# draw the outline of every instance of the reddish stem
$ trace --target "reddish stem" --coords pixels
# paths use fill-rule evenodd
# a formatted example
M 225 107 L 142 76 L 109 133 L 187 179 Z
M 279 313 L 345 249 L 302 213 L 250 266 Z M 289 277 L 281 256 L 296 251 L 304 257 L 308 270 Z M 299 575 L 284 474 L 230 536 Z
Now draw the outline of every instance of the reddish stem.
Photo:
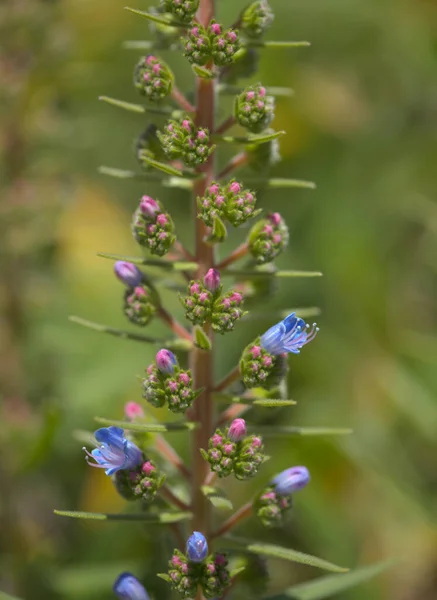
M 248 243 L 245 242 L 238 247 L 229 255 L 220 262 L 216 267 L 219 270 L 224 268 L 237 261 L 248 253 L 249 247 Z
M 158 310 L 158 314 L 160 318 L 164 321 L 175 334 L 176 335 L 181 338 L 192 342 L 192 337 L 188 330 L 179 323 L 166 309 L 161 306 Z
M 241 416 L 251 408 L 250 405 L 237 403 L 228 407 L 219 417 L 217 422 L 216 427 L 218 427 Z
M 186 249 L 184 245 L 178 240 L 176 240 L 174 244 L 174 249 L 188 261 L 190 262 L 194 262 L 195 260 L 194 256 L 191 253 L 188 249 Z
M 205 486 L 213 486 L 216 481 L 218 476 L 216 472 L 210 471 L 207 476 L 204 483 Z
M 236 118 L 232 115 L 231 115 L 220 124 L 217 128 L 215 132 L 215 134 L 219 135 L 224 133 L 234 125 L 236 124 Z
M 224 178 L 235 170 L 247 164 L 249 159 L 248 154 L 244 151 L 233 157 L 217 176 L 217 180 L 220 180 Z
M 179 499 L 167 485 L 165 485 L 160 489 L 160 493 L 172 504 L 178 508 L 183 511 L 189 511 L 190 507 L 186 503 Z
M 252 502 L 248 502 L 250 503 L 245 504 L 228 519 L 224 522 L 220 528 L 211 534 L 211 538 L 215 538 L 223 535 L 228 532 L 232 529 L 239 523 L 246 518 L 249 517 L 253 509 Z
M 237 366 L 232 370 L 215 386 L 214 391 L 216 392 L 220 392 L 226 389 L 240 377 L 240 373 L 239 366 Z
M 191 476 L 191 473 L 181 458 L 176 451 L 167 441 L 163 436 L 157 435 L 155 439 L 155 449 L 167 460 L 182 474 L 185 479 L 190 480 Z
M 196 106 L 192 105 L 182 92 L 174 85 L 172 91 L 171 95 L 173 99 L 180 107 L 183 110 L 190 113 L 196 113 Z

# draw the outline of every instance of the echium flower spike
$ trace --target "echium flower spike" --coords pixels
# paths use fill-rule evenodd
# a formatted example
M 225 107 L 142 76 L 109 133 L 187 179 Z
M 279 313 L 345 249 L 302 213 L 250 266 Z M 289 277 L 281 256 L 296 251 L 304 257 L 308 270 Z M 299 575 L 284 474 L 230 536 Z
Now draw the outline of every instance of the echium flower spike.
M 274 108 L 275 104 L 273 96 L 267 96 L 265 87 L 259 84 L 246 88 L 240 95 L 236 97 L 234 113 L 239 124 L 254 133 L 259 133 L 269 126 L 274 117 Z
M 181 22 L 189 24 L 192 20 L 196 13 L 198 9 L 200 0 L 161 0 L 161 5 L 164 9 L 167 12 L 174 15 Z
M 258 264 L 272 262 L 280 253 L 284 251 L 288 244 L 289 238 L 288 228 L 285 222 L 282 218 L 279 213 L 271 213 L 264 219 L 256 223 L 252 228 L 249 234 L 248 239 L 249 251 Z
M 114 583 L 113 590 L 119 600 L 149 600 L 149 596 L 143 585 L 139 581 L 133 574 L 127 572 L 120 574 Z
M 242 11 L 240 18 L 240 23 L 241 29 L 244 35 L 250 38 L 254 38 L 256 39 L 261 37 L 271 25 L 274 19 L 274 15 L 267 0 L 257 0 Z
M 156 101 L 161 100 L 170 94 L 172 90 L 174 77 L 168 66 L 160 59 L 153 55 L 148 55 L 140 59 L 135 68 L 134 73 L 134 84 L 139 93 L 145 96 L 152 101 Z
M 169 120 L 164 128 L 162 132 L 157 133 L 163 149 L 169 159 L 182 159 L 189 167 L 195 167 L 206 162 L 208 158 L 214 149 L 214 146 L 210 146 L 210 140 L 209 131 L 205 128 L 197 128 L 189 117 L 187 117 L 177 120 Z
M 118 427 L 111 426 L 107 428 L 101 428 L 96 431 L 94 436 L 99 445 L 89 453 L 85 448 L 87 462 L 91 466 L 105 469 L 106 475 L 112 475 L 120 470 L 128 470 L 136 467 L 143 461 L 143 454 L 139 448 L 132 442 L 125 437 L 124 430 Z M 95 462 L 91 463 L 92 458 Z
M 194 563 L 199 563 L 204 561 L 208 554 L 208 544 L 206 539 L 204 535 L 200 532 L 194 531 L 187 541 L 186 546 L 186 553 L 189 560 Z
M 283 320 L 273 326 L 262 335 L 260 339 L 261 346 L 268 352 L 273 355 L 278 355 L 284 353 L 290 353 L 299 354 L 302 347 L 314 339 L 319 329 L 314 322 L 311 328 L 303 319 L 297 317 L 295 313 L 292 313 Z
M 238 32 L 233 29 L 223 30 L 223 28 L 220 24 L 213 20 L 212 20 L 208 29 L 211 51 L 211 55 L 215 65 L 220 66 L 228 65 L 234 62 L 236 54 L 240 48 L 241 44 L 239 39 Z
M 163 256 L 170 250 L 176 239 L 174 232 L 174 224 L 169 214 L 165 212 L 161 203 L 144 194 L 139 205 L 133 216 L 132 227 L 132 232 L 135 239 L 140 245 L 148 249 L 151 253 L 159 256 Z

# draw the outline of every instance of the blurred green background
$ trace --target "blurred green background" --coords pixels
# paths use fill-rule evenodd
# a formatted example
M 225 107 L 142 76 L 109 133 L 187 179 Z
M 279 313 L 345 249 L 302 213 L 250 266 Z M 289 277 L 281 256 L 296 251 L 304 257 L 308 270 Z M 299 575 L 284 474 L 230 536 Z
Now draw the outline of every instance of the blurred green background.
M 437 408 L 436 267 L 437 234 L 436 177 L 437 151 L 437 4 L 432 0 L 271 0 L 277 19 L 267 39 L 309 39 L 311 49 L 263 51 L 259 81 L 294 88 L 294 97 L 278 99 L 274 128 L 288 130 L 280 145 L 283 159 L 272 174 L 314 180 L 318 189 L 262 192 L 260 205 L 281 212 L 289 222 L 292 242 L 279 263 L 282 267 L 323 271 L 323 279 L 281 280 L 277 295 L 262 304 L 263 318 L 241 324 L 233 335 L 220 340 L 217 374 L 232 368 L 246 342 L 275 322 L 267 310 L 303 306 L 320 306 L 320 335 L 299 357 L 292 357 L 288 389 L 298 406 L 276 413 L 255 413 L 251 419 L 304 425 L 353 427 L 354 435 L 336 438 L 290 438 L 267 441 L 271 459 L 255 484 L 227 487 L 236 504 L 279 469 L 305 463 L 313 474 L 312 484 L 297 497 L 293 520 L 284 532 L 267 534 L 269 539 L 351 567 L 399 556 L 402 562 L 377 580 L 337 597 L 343 600 L 431 600 L 437 597 Z M 130 77 L 139 52 L 122 48 L 123 39 L 150 39 L 147 22 L 124 11 L 120 0 L 3 0 L 0 6 L 0 309 L 0 588 L 28 600 L 98 600 L 112 597 L 111 582 L 121 570 L 132 569 L 161 600 L 170 597 L 153 574 L 166 568 L 165 549 L 172 542 L 162 531 L 129 524 L 101 524 L 54 517 L 53 508 L 115 512 L 124 506 L 101 471 L 87 468 L 74 430 L 94 430 L 94 415 L 121 418 L 125 401 L 141 398 L 138 377 L 151 359 L 154 348 L 88 331 L 66 320 L 71 313 L 120 328 L 127 327 L 120 309 L 122 288 L 112 275 L 112 263 L 96 256 L 97 251 L 139 254 L 130 236 L 130 217 L 141 193 L 158 194 L 172 212 L 183 240 L 190 242 L 187 193 L 98 175 L 99 164 L 134 169 L 133 141 L 149 120 L 98 102 L 100 93 L 138 102 Z M 321 574 L 313 569 L 272 562 L 271 590 Z M 183 90 L 191 88 L 191 72 L 184 60 L 166 53 Z M 229 25 L 246 2 L 218 0 L 219 15 Z M 186 437 L 173 435 L 172 443 L 185 455 Z M 240 532 L 254 538 L 261 530 L 252 522 Z M 174 295 L 165 296 L 169 308 L 179 311 Z M 228 249 L 238 241 L 241 231 L 227 242 Z M 135 6 L 146 10 L 150 3 L 140 0 Z M 165 333 L 154 323 L 151 334 Z

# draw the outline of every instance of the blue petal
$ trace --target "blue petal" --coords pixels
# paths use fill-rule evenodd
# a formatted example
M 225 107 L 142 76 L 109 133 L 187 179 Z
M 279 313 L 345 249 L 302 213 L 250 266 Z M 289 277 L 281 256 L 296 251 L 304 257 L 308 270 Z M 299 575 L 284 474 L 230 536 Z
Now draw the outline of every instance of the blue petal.
M 123 448 L 125 438 L 124 437 L 124 431 L 122 428 L 111 426 L 107 428 L 101 428 L 97 430 L 94 434 L 97 441 L 103 444 L 107 444 L 113 446 L 117 448 Z
M 298 321 L 302 322 L 303 326 L 305 326 L 305 325 L 304 321 L 300 318 L 296 318 L 296 313 L 292 312 L 294 313 L 289 314 L 283 321 L 285 328 L 285 333 L 289 333 L 297 324 Z
M 127 469 L 131 469 L 139 465 L 143 460 L 143 454 L 139 447 L 129 440 L 126 440 L 125 447 L 125 455 L 126 459 L 123 468 Z
M 120 600 L 149 600 L 149 597 L 144 587 L 135 576 L 130 573 L 125 572 L 118 577 L 113 586 L 113 590 Z
M 205 537 L 202 533 L 196 531 L 188 538 L 186 548 L 187 555 L 190 561 L 197 563 L 202 562 L 206 557 L 208 553 L 208 546 L 207 541 Z
M 281 321 L 273 326 L 264 333 L 261 337 L 260 342 L 262 347 L 269 353 L 274 355 L 281 354 L 284 350 L 282 345 L 282 341 L 285 333 L 285 324 Z

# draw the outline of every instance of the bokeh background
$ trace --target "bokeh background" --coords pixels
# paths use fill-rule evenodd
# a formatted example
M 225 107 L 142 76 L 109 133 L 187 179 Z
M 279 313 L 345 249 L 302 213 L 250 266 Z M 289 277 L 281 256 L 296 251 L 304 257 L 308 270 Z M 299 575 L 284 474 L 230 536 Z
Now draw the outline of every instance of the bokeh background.
M 274 176 L 290 176 L 317 181 L 317 190 L 264 191 L 259 198 L 264 209 L 281 211 L 292 230 L 289 251 L 278 261 L 282 267 L 323 271 L 323 279 L 281 279 L 276 296 L 264 300 L 261 318 L 241 324 L 233 335 L 220 340 L 218 375 L 232 367 L 245 343 L 275 321 L 268 311 L 296 306 L 319 306 L 321 334 L 299 357 L 292 359 L 288 390 L 298 405 L 279 413 L 255 413 L 252 420 L 307 425 L 353 427 L 354 435 L 328 438 L 285 438 L 268 441 L 271 459 L 257 483 L 290 464 L 306 464 L 314 475 L 311 485 L 297 498 L 293 521 L 284 532 L 269 535 L 269 539 L 352 567 L 398 556 L 402 562 L 373 582 L 337 597 L 343 600 L 431 600 L 437 597 L 437 509 L 436 296 L 437 207 L 435 203 L 437 151 L 437 4 L 432 0 L 271 0 L 277 17 L 267 39 L 309 39 L 311 49 L 263 51 L 259 81 L 294 89 L 294 97 L 278 99 L 275 127 L 289 132 L 280 142 L 283 161 L 273 169 Z M 94 430 L 94 415 L 121 418 L 125 401 L 140 398 L 139 376 L 151 359 L 154 348 L 88 331 L 66 320 L 72 314 L 117 327 L 127 327 L 120 309 L 123 290 L 112 274 L 111 262 L 95 256 L 99 251 L 139 254 L 130 236 L 129 219 L 141 193 L 159 193 L 155 185 L 106 178 L 96 172 L 100 164 L 134 169 L 133 140 L 149 122 L 143 117 L 97 102 L 100 93 L 138 102 L 130 77 L 139 52 L 122 48 L 122 40 L 150 39 L 147 22 L 126 12 L 119 0 L 3 0 L 0 6 L 0 183 L 0 512 L 0 588 L 27 600 L 98 600 L 112 597 L 111 582 L 121 570 L 132 569 L 161 600 L 170 597 L 153 573 L 166 567 L 158 551 L 171 542 L 162 531 L 129 524 L 83 522 L 53 516 L 53 508 L 116 512 L 124 507 L 102 472 L 86 467 L 77 430 Z M 188 245 L 191 234 L 186 191 L 159 190 Z M 320 575 L 312 569 L 273 562 L 271 589 Z M 181 58 L 166 54 L 184 91 L 192 82 L 190 69 Z M 229 24 L 246 2 L 223 0 L 216 2 L 222 19 Z M 256 488 L 251 484 L 244 488 L 228 485 L 228 494 L 237 502 Z M 172 442 L 183 455 L 186 451 L 186 437 L 173 435 Z M 253 523 L 239 532 L 254 537 L 260 532 Z M 170 308 L 179 312 L 174 294 L 165 296 Z M 150 333 L 163 334 L 158 324 L 150 326 Z M 136 6 L 145 10 L 150 4 L 141 0 Z

